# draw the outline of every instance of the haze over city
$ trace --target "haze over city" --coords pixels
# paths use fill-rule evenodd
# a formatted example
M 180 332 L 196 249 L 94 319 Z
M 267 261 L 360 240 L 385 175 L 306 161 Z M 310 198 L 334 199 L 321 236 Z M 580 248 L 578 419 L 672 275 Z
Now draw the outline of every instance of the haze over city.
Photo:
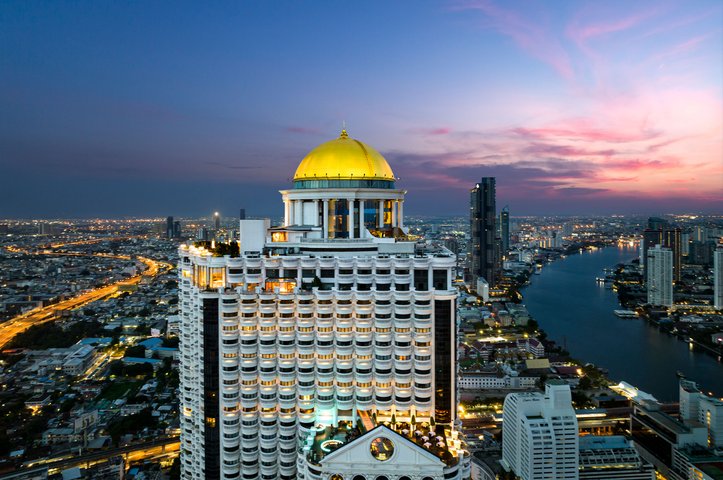
M 211 208 L 233 213 L 242 205 L 253 215 L 281 215 L 277 190 L 289 187 L 295 166 L 316 144 L 337 137 L 344 121 L 351 135 L 375 146 L 392 164 L 400 186 L 408 190 L 407 214 L 466 214 L 469 190 L 481 176 L 496 176 L 498 201 L 510 205 L 513 215 L 542 214 L 717 212 L 723 207 L 722 8 L 720 2 L 522 2 L 480 1 L 392 3 L 231 3 L 207 5 L 194 2 L 152 3 L 22 2 L 0 4 L 0 166 L 0 217 L 68 217 L 208 214 Z

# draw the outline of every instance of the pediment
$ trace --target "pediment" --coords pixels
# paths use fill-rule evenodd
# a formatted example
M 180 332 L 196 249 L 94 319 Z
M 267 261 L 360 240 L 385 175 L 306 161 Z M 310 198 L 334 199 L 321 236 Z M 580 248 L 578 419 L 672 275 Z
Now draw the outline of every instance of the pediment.
M 433 477 L 441 473 L 445 465 L 438 457 L 401 435 L 383 425 L 379 425 L 365 434 L 325 456 L 320 462 L 324 472 L 341 471 L 368 474 L 383 473 L 387 474 L 392 473 L 417 475 L 421 472 L 426 472 Z

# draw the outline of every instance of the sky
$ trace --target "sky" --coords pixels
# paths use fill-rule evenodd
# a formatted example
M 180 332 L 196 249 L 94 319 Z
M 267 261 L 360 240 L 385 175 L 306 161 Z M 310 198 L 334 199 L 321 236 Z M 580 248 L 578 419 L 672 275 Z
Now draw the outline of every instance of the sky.
M 511 215 L 723 212 L 723 3 L 717 0 L 651 1 L 512 1 L 490 0 L 363 2 L 341 1 L 287 2 L 130 2 L 6 0 L 0 3 L 0 217 L 192 216 L 217 211 L 232 216 L 243 206 L 252 216 L 283 215 L 279 190 L 289 188 L 298 162 L 316 145 L 337 137 L 344 121 L 351 136 L 375 147 L 388 160 L 406 194 L 405 214 L 467 214 L 470 188 L 483 176 L 497 177 L 497 206 L 509 205 Z

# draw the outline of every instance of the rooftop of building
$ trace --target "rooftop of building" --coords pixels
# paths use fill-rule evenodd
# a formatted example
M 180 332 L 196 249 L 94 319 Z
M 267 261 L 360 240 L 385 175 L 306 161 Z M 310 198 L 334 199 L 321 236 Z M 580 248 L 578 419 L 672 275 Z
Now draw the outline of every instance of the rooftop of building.
M 393 424 L 388 422 L 376 425 L 368 420 L 364 422 L 360 419 L 355 426 L 350 422 L 340 421 L 338 426 L 328 426 L 320 425 L 311 431 L 309 439 L 313 434 L 313 441 L 308 456 L 311 463 L 318 464 L 327 455 L 352 442 L 369 432 L 383 426 L 390 429 L 413 444 L 432 454 L 449 466 L 455 465 L 458 461 L 457 457 L 453 454 L 444 430 L 441 426 L 432 427 L 428 422 L 420 422 L 414 425 L 404 422 Z
M 396 238 L 395 243 L 404 243 L 413 245 L 413 249 L 408 252 L 378 253 L 379 258 L 398 258 L 451 257 L 455 255 L 440 243 L 430 243 Z M 235 241 L 227 242 L 203 241 L 196 241 L 189 245 L 182 245 L 183 248 L 194 248 L 199 254 L 207 253 L 215 257 L 229 256 L 231 258 L 241 257 L 239 244 Z M 244 258 L 251 258 L 283 256 L 310 257 L 318 257 L 333 254 L 333 249 L 328 252 L 294 252 L 283 255 L 276 252 L 272 255 L 268 251 L 263 253 L 259 252 L 243 255 Z M 349 245 L 357 245 L 361 243 L 376 243 L 374 238 L 367 239 L 304 239 L 310 243 L 334 244 L 338 246 Z
M 370 146 L 358 140 L 349 137 L 345 128 L 338 138 L 321 144 L 310 151 L 302 160 L 294 175 L 294 181 L 329 179 L 340 180 L 378 180 L 395 181 L 394 173 L 386 160 L 380 153 Z
M 579 438 L 579 450 L 598 450 L 621 449 L 625 449 L 632 448 L 630 442 L 623 436 L 616 435 L 610 436 L 605 436 L 587 435 Z

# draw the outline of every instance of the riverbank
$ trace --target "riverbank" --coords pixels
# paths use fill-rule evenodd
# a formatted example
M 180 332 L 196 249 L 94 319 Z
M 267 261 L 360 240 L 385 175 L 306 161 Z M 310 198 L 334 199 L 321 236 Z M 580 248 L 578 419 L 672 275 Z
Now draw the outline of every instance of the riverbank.
M 653 308 L 647 305 L 647 293 L 643 284 L 643 279 L 636 261 L 616 266 L 614 276 L 613 289 L 617 294 L 619 302 L 625 307 L 636 312 L 639 318 L 666 334 L 670 335 L 687 344 L 691 344 L 720 361 L 723 356 L 723 343 L 717 343 L 713 339 L 713 335 L 723 331 L 723 316 L 712 311 L 710 306 L 691 304 L 686 306 L 678 303 L 673 311 L 666 308 Z M 683 282 L 676 285 L 676 289 L 693 290 L 686 278 Z M 688 300 L 676 298 L 676 302 Z
M 674 400 L 677 396 L 677 371 L 700 383 L 706 391 L 723 393 L 723 366 L 710 356 L 691 351 L 689 346 L 643 322 L 618 318 L 612 312 L 620 307 L 614 292 L 595 282 L 595 277 L 605 268 L 611 268 L 637 255 L 637 250 L 622 246 L 587 250 L 577 255 L 569 255 L 543 267 L 540 275 L 533 275 L 528 286 L 522 289 L 523 300 L 532 316 L 547 335 L 574 358 L 597 365 L 607 370 L 610 381 L 614 383 L 624 380 L 654 395 L 661 400 Z

